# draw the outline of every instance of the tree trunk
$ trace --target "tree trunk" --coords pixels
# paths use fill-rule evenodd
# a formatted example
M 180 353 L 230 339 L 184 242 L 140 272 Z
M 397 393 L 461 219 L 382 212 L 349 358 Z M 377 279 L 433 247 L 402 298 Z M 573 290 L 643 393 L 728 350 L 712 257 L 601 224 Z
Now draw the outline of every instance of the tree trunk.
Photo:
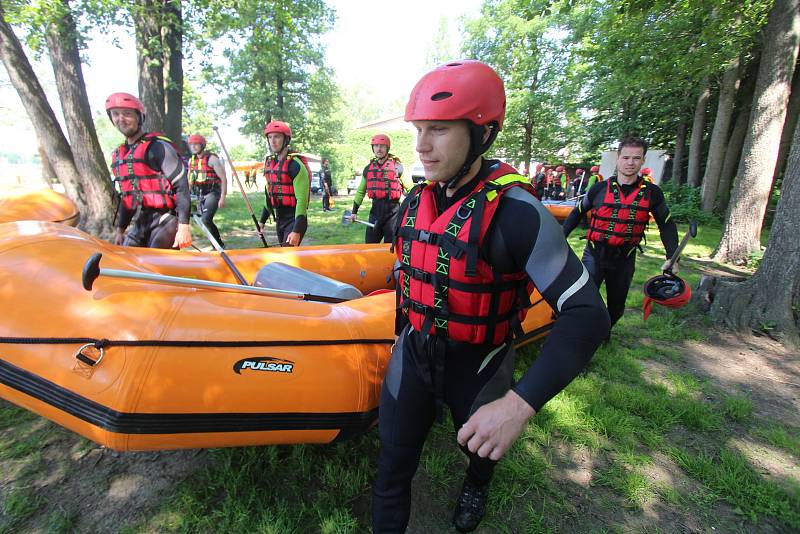
M 740 158 L 745 137 L 750 114 L 750 106 L 747 106 L 739 112 L 733 129 L 730 136 L 725 154 L 725 158 L 720 175 L 720 180 L 718 186 L 718 195 L 717 210 L 721 213 L 725 213 L 728 207 L 730 198 L 731 186 Z
M 2 4 L 0 4 L 0 56 L 8 74 L 11 82 L 18 94 L 33 126 L 38 139 L 44 150 L 46 157 L 59 181 L 63 184 L 66 193 L 79 207 L 87 205 L 86 196 L 80 176 L 75 164 L 71 150 L 51 107 L 18 39 L 5 19 Z
M 700 166 L 705 126 L 706 112 L 707 105 L 711 95 L 710 85 L 708 78 L 704 78 L 701 83 L 701 90 L 697 100 L 693 122 L 690 142 L 689 159 L 687 177 L 687 184 L 691 187 L 698 187 L 700 184 Z
M 48 159 L 43 146 L 40 141 L 38 144 L 38 151 L 42 167 L 42 175 L 41 175 L 43 182 L 48 188 L 53 189 L 53 184 L 57 179 L 53 168 Z
M 792 140 L 792 134 L 797 123 L 800 112 L 800 68 L 795 68 L 789 102 L 787 109 L 787 113 L 782 132 L 776 168 L 773 178 L 773 182 L 783 175 L 787 162 L 788 155 Z
M 796 0 L 776 0 L 769 16 L 749 124 L 721 240 L 712 258 L 719 262 L 744 263 L 751 253 L 760 249 L 760 233 L 777 158 L 781 132 L 785 118 L 791 82 L 800 40 L 800 12 L 797 8 Z
M 82 178 L 82 182 L 85 193 L 84 202 L 78 206 L 82 215 L 81 224 L 88 233 L 109 238 L 112 232 L 114 212 L 112 204 L 113 190 L 109 172 L 94 127 L 84 80 L 76 37 L 76 26 L 67 5 L 65 12 L 58 21 L 51 25 L 46 34 L 46 39 L 67 129 L 69 136 L 75 164 Z
M 723 164 L 734 108 L 736 92 L 739 84 L 739 58 L 737 57 L 728 67 L 721 82 L 717 114 L 711 137 L 705 171 L 702 184 L 702 208 L 704 212 L 709 213 L 713 212 L 721 170 Z
M 685 157 L 686 137 L 688 126 L 685 115 L 680 120 L 677 131 L 676 136 L 675 148 L 672 175 L 672 182 L 675 187 L 681 184 L 683 172 L 683 161 Z
M 165 5 L 166 20 L 162 30 L 162 38 L 165 48 L 164 58 L 165 62 L 163 74 L 165 78 L 165 120 L 164 133 L 182 149 L 182 113 L 183 85 L 182 50 L 183 24 L 180 0 L 166 0 Z
M 145 130 L 150 131 L 163 132 L 165 122 L 163 61 L 164 51 L 161 39 L 161 31 L 162 5 L 158 0 L 137 0 L 133 11 L 137 48 L 138 83 L 139 97 L 145 108 L 146 115 Z
M 711 308 L 712 317 L 718 322 L 739 330 L 750 328 L 775 333 L 794 345 L 800 345 L 800 335 L 798 321 L 800 314 L 800 242 L 797 238 L 797 229 L 800 225 L 800 123 L 795 129 L 782 189 L 768 243 L 762 262 L 753 277 L 744 282 L 719 282 Z

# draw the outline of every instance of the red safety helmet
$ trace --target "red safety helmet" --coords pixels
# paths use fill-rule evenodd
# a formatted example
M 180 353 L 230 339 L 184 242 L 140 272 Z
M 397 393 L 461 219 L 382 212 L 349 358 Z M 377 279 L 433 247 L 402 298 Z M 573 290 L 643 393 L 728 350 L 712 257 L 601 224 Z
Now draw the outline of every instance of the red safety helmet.
M 556 167 L 556 171 L 559 172 L 563 172 L 565 170 L 564 166 L 559 165 L 559 166 Z
M 641 169 L 641 174 L 644 175 L 652 175 L 652 169 L 648 167 L 646 167 Z
M 371 145 L 381 144 L 386 145 L 389 149 L 391 146 L 391 141 L 388 135 L 382 134 L 378 134 L 373 136 L 371 140 Z
M 643 286 L 644 298 L 642 307 L 644 320 L 647 320 L 651 312 L 652 304 L 655 303 L 670 308 L 678 308 L 682 307 L 688 303 L 691 297 L 691 287 L 680 278 L 674 275 L 668 274 L 663 274 L 649 279 Z
M 197 134 L 193 134 L 188 137 L 188 144 L 200 144 L 204 146 L 207 144 L 206 140 L 203 135 Z
M 405 112 L 405 121 L 426 120 L 440 120 L 444 121 L 466 119 L 477 125 L 487 125 L 493 122 L 497 123 L 497 131 L 501 129 L 504 121 L 506 106 L 506 100 L 503 82 L 494 70 L 484 63 L 476 60 L 462 60 L 445 64 L 429 72 L 419 80 L 411 93 Z
M 282 121 L 272 120 L 265 126 L 264 133 L 265 137 L 270 133 L 283 133 L 286 137 L 291 138 L 292 134 L 291 130 L 288 124 Z
M 590 172 L 594 173 L 599 172 L 599 166 L 592 166 L 590 170 Z
M 128 93 L 120 92 L 111 94 L 106 100 L 105 107 L 109 119 L 111 119 L 111 109 L 116 108 L 132 109 L 137 111 L 140 116 L 140 124 L 144 122 L 145 114 L 145 109 L 143 103 L 136 97 Z
M 583 171 L 585 170 L 580 168 L 576 170 L 576 175 L 581 176 L 579 175 L 583 175 L 585 171 Z

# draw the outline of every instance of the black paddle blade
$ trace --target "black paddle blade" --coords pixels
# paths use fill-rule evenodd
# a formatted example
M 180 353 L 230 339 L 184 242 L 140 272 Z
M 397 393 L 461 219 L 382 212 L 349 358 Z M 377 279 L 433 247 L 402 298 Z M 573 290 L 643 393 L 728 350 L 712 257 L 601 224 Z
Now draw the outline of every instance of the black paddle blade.
M 694 238 L 697 234 L 697 223 L 696 221 L 692 221 L 690 222 L 689 231 L 690 235 Z
M 95 253 L 88 259 L 83 268 L 82 273 L 82 284 L 84 289 L 88 291 L 92 291 L 93 282 L 97 279 L 100 274 L 100 269 L 99 265 L 102 257 L 102 253 Z

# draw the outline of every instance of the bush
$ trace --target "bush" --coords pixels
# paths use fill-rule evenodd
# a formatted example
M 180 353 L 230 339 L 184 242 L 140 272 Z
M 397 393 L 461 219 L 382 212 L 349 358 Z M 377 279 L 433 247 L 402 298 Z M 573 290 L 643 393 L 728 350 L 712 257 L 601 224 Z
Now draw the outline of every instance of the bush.
M 674 222 L 687 223 L 691 221 L 695 221 L 699 224 L 703 224 L 718 219 L 714 216 L 702 211 L 701 206 L 700 188 L 695 188 L 684 185 L 675 185 L 670 182 L 662 186 Z

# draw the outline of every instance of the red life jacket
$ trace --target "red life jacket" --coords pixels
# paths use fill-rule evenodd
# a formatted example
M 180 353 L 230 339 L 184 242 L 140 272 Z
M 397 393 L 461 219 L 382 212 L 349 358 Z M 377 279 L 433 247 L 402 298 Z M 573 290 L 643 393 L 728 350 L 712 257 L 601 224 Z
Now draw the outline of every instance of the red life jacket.
M 530 303 L 528 296 L 532 287 L 526 273 L 499 274 L 478 253 L 499 203 L 499 199 L 510 187 L 522 187 L 531 192 L 530 184 L 509 165 L 497 162 L 488 177 L 477 186 L 475 191 L 440 214 L 436 207 L 434 183 L 417 187 L 411 191 L 401 207 L 396 234 L 396 250 L 400 265 L 399 284 L 401 295 L 401 308 L 417 331 L 444 336 L 452 340 L 477 344 L 489 343 L 497 345 L 503 342 L 513 333 L 521 332 L 519 326 Z
M 295 207 L 297 203 L 292 177 L 289 174 L 289 165 L 295 158 L 299 160 L 299 164 L 305 165 L 310 184 L 311 173 L 308 170 L 307 160 L 298 154 L 289 153 L 285 159 L 281 161 L 275 155 L 271 155 L 266 158 L 264 166 L 264 175 L 267 182 L 266 189 L 273 207 L 282 206 Z
M 646 181 L 639 180 L 638 185 L 629 195 L 624 196 L 615 177 L 607 181 L 606 191 L 602 204 L 593 211 L 589 228 L 586 236 L 588 240 L 596 242 L 605 242 L 612 246 L 637 246 L 640 242 L 650 218 L 650 191 Z
M 176 205 L 175 193 L 170 183 L 160 170 L 153 169 L 147 165 L 145 158 L 148 148 L 153 141 L 160 140 L 167 142 L 174 147 L 173 143 L 161 133 L 146 133 L 132 145 L 123 144 L 113 151 L 111 167 L 115 180 L 119 182 L 121 201 L 126 209 L 131 210 L 141 207 L 159 210 L 173 210 Z
M 373 158 L 368 167 L 366 173 L 366 186 L 368 198 L 377 199 L 384 199 L 399 200 L 402 192 L 402 187 L 399 179 L 396 174 L 395 165 L 400 162 L 395 156 L 389 155 L 383 165 L 379 164 L 377 160 Z
M 199 185 L 205 187 L 211 188 L 221 183 L 221 179 L 208 162 L 211 156 L 217 156 L 205 151 L 198 155 L 191 155 L 189 162 L 189 175 L 190 185 Z

